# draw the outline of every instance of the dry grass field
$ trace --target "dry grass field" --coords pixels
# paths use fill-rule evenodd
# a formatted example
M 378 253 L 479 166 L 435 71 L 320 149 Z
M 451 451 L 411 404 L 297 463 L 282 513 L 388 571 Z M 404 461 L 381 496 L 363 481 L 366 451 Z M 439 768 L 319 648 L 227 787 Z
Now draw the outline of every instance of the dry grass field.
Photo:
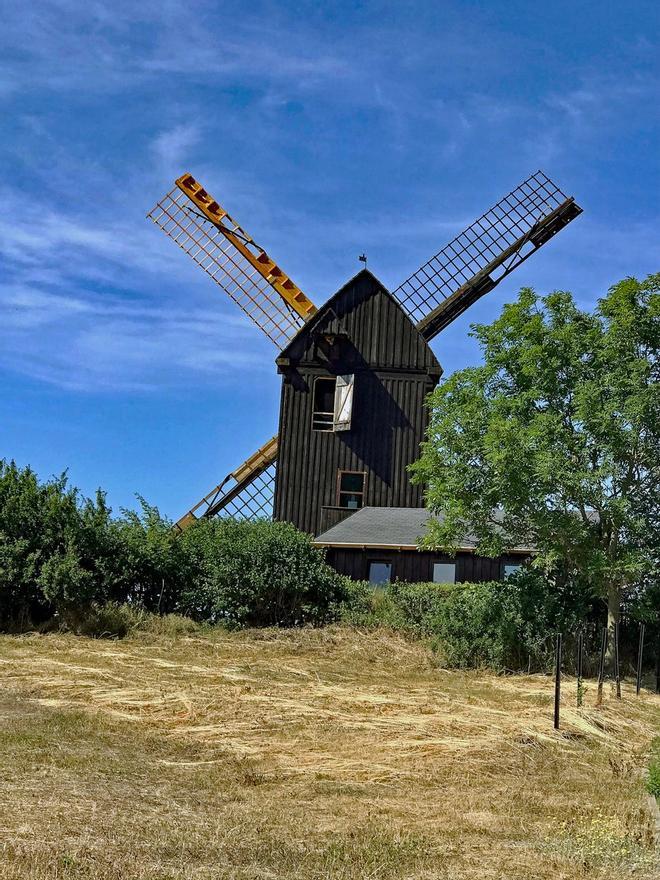
M 179 637 L 144 635 L 114 642 L 58 635 L 0 638 L 0 877 L 25 880 L 64 878 L 170 880 L 224 878 L 417 878 L 535 878 L 658 878 L 660 867 L 640 777 L 651 738 L 660 731 L 660 698 L 646 692 L 638 700 L 629 686 L 618 704 L 607 687 L 604 707 L 595 709 L 595 686 L 588 682 L 584 710 L 574 710 L 574 682 L 565 685 L 562 733 L 552 731 L 552 681 L 544 676 L 503 677 L 438 669 L 424 647 L 385 633 L 365 635 L 340 627 L 314 631 L 245 633 Z

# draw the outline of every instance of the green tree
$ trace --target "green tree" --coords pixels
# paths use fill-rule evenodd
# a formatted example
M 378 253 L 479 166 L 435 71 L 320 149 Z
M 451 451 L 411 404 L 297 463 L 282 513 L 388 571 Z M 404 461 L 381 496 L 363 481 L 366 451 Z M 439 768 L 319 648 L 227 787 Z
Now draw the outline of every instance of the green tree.
M 415 481 L 426 484 L 429 509 L 442 516 L 431 526 L 425 544 L 451 550 L 466 533 L 476 534 L 479 551 L 494 556 L 521 542 L 537 549 L 534 565 L 556 573 L 564 582 L 585 583 L 607 602 L 609 627 L 618 620 L 622 599 L 641 584 L 657 582 L 660 511 L 660 397 L 658 352 L 660 345 L 660 273 L 641 282 L 631 277 L 613 286 L 590 315 L 577 307 L 570 293 L 556 292 L 542 298 L 526 287 L 493 324 L 473 326 L 472 332 L 483 350 L 484 365 L 459 370 L 438 386 L 430 398 L 431 420 L 420 460 L 412 466 Z
M 82 499 L 77 490 L 68 484 L 66 474 L 41 482 L 30 468 L 18 468 L 14 462 L 0 461 L 0 628 L 21 628 L 48 618 L 56 611 L 66 618 L 77 617 L 93 602 L 100 603 L 110 598 L 121 567 L 121 557 L 105 496 L 99 491 L 94 500 Z

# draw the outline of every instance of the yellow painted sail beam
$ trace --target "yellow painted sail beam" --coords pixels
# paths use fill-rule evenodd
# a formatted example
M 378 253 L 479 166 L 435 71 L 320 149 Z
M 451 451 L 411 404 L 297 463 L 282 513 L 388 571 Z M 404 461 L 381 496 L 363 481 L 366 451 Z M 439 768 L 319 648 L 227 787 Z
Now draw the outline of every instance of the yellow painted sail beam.
M 201 185 L 191 174 L 184 174 L 175 181 L 176 185 L 204 215 L 232 244 L 245 258 L 269 283 L 292 309 L 306 321 L 316 313 L 317 308 L 292 280 L 240 226 Z M 232 229 L 223 223 L 225 219 L 231 224 Z

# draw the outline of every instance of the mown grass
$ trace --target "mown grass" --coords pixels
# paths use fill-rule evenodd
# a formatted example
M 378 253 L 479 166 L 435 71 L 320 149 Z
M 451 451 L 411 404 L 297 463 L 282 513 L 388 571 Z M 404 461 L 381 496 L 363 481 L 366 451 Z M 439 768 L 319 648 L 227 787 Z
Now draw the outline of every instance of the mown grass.
M 563 731 L 552 731 L 551 680 L 542 676 L 506 677 L 438 669 L 422 646 L 382 631 L 368 634 L 333 626 L 322 630 L 163 635 L 140 633 L 116 643 L 61 635 L 0 637 L 0 877 L 14 880 L 50 878 L 116 880 L 303 878 L 453 878 L 656 878 L 660 866 L 645 805 L 642 769 L 648 765 L 650 741 L 660 728 L 660 699 L 647 693 L 594 706 L 595 687 L 588 681 L 584 710 L 574 709 L 571 688 L 564 687 Z

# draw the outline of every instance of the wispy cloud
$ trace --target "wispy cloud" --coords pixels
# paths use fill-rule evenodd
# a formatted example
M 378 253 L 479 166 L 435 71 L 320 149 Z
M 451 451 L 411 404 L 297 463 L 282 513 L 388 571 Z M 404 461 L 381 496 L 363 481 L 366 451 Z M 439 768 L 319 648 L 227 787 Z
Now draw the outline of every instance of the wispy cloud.
M 159 167 L 162 171 L 165 180 L 174 174 L 178 175 L 181 168 L 189 166 L 190 155 L 193 149 L 200 141 L 202 137 L 202 129 L 200 125 L 194 127 L 187 123 L 181 123 L 158 133 L 154 139 L 151 147 Z
M 222 383 L 238 369 L 259 372 L 270 367 L 274 353 L 259 331 L 179 252 L 142 219 L 139 226 L 104 222 L 81 213 L 70 215 L 53 208 L 43 209 L 38 217 L 26 216 L 17 193 L 4 192 L 0 201 L 0 253 L 6 274 L 0 288 L 0 308 L 4 317 L 0 329 L 0 367 L 70 389 L 103 391 L 163 389 L 201 381 Z
M 122 297 L 69 295 L 13 283 L 0 288 L 0 307 L 4 314 L 0 363 L 3 368 L 65 388 L 83 391 L 144 391 L 196 384 L 201 380 L 218 384 L 235 377 L 235 370 L 253 372 L 270 368 L 270 360 L 254 341 L 251 328 L 239 318 L 208 308 L 167 305 L 156 309 L 143 302 L 131 302 Z

